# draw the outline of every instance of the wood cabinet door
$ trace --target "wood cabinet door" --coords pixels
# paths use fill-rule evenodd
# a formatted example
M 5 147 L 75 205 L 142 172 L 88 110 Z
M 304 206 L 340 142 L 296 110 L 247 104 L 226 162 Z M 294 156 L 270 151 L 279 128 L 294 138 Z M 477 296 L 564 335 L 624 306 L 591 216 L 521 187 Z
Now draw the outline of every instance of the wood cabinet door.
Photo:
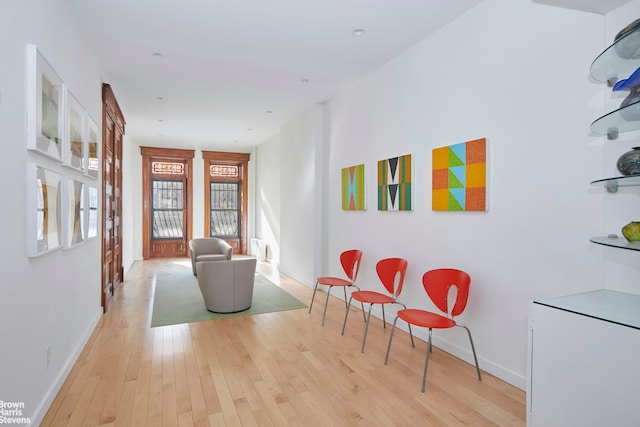
M 116 289 L 123 282 L 122 247 L 122 225 L 120 220 L 122 211 L 121 200 L 122 173 L 121 169 L 122 153 L 122 143 L 124 132 L 124 119 L 109 85 L 104 84 L 103 91 L 102 186 L 102 205 L 103 209 L 102 228 L 102 273 L 101 288 L 103 312 L 108 311 L 110 303 Z

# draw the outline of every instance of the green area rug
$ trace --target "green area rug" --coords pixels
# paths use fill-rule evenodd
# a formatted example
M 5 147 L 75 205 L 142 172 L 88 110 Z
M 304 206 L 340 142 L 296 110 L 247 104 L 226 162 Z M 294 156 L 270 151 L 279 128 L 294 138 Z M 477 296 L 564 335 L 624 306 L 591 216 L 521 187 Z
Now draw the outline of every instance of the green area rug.
M 256 274 L 252 305 L 249 309 L 241 312 L 231 313 L 214 313 L 207 310 L 195 276 L 190 271 L 161 271 L 156 274 L 151 327 L 156 327 L 176 324 L 196 322 L 235 316 L 244 316 L 272 312 L 305 308 L 307 306 L 284 290 L 268 280 L 263 275 Z

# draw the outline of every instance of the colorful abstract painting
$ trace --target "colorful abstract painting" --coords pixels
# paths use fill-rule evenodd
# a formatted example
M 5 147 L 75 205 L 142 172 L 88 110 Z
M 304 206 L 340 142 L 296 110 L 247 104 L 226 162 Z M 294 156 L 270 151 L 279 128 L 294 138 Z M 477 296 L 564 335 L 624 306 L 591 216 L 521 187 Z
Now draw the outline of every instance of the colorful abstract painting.
M 474 140 L 434 149 L 432 153 L 432 211 L 487 211 L 487 145 L 486 138 Z
M 412 156 L 409 154 L 403 156 L 391 158 L 384 160 L 378 161 L 378 210 L 383 211 L 408 211 L 412 210 Z
M 365 186 L 364 182 L 365 176 L 365 165 L 363 164 L 347 167 L 342 169 L 342 210 L 365 210 Z

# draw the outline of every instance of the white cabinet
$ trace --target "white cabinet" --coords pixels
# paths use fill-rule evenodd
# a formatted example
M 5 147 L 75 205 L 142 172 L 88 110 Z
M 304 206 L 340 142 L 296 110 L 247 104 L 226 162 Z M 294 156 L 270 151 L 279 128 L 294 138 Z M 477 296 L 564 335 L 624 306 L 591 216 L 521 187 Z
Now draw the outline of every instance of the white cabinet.
M 640 426 L 640 296 L 606 290 L 599 290 L 585 293 L 531 302 L 530 307 L 530 317 L 527 400 L 527 425 L 533 427 L 567 427 Z

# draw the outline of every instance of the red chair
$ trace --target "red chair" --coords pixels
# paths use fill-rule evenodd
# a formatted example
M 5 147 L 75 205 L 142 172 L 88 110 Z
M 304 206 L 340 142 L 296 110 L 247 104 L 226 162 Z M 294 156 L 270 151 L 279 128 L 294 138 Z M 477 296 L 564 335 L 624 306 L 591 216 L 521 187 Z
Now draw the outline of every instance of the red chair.
M 361 352 L 364 352 L 372 306 L 379 303 L 382 307 L 383 323 L 384 328 L 386 328 L 386 323 L 384 307 L 385 304 L 401 304 L 406 310 L 406 305 L 396 300 L 402 291 L 408 262 L 404 259 L 400 258 L 388 258 L 379 261 L 376 265 L 376 270 L 380 280 L 390 295 L 384 294 L 379 292 L 366 290 L 360 290 L 352 292 L 349 301 L 342 330 L 342 336 L 344 333 L 352 298 L 362 303 L 364 309 L 364 303 L 369 304 L 369 308 L 366 323 L 362 345 Z M 413 337 L 409 324 L 409 330 L 413 344 Z
M 393 324 L 384 364 L 387 363 L 397 320 L 401 318 L 409 324 L 428 328 L 428 344 L 422 384 L 422 392 L 425 392 L 426 377 L 429 359 L 429 355 L 432 350 L 432 329 L 441 329 L 459 327 L 466 329 L 471 345 L 478 377 L 481 381 L 481 374 L 471 333 L 468 327 L 457 324 L 454 318 L 462 313 L 466 307 L 471 279 L 467 273 L 456 269 L 444 268 L 429 271 L 424 274 L 422 280 L 425 291 L 436 306 L 444 315 L 420 309 L 409 309 L 399 310 Z M 457 289 L 455 302 L 452 308 L 449 307 L 449 290 L 453 285 Z
M 348 309 L 346 287 L 355 286 L 354 284 L 358 274 L 363 251 L 355 249 L 351 250 L 347 250 L 341 253 L 340 260 L 342 267 L 348 279 L 328 276 L 317 278 L 312 297 L 309 309 L 309 314 L 311 311 L 318 285 L 323 285 L 329 287 L 327 294 L 322 321 L 322 325 L 324 325 L 329 298 L 331 290 L 334 286 L 342 287 L 344 291 L 344 299 Z M 364 306 L 363 308 L 363 318 L 364 316 Z

